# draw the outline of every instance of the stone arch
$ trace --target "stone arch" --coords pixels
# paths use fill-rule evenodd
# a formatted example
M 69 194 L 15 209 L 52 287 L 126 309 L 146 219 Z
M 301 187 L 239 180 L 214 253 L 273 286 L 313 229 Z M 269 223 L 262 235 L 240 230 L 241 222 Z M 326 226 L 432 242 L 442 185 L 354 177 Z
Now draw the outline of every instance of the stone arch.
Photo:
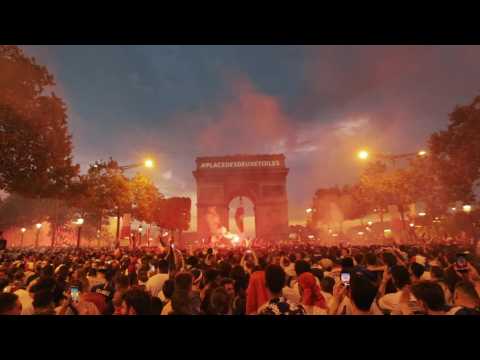
M 197 231 L 200 237 L 208 238 L 210 234 L 205 219 L 205 215 L 209 208 L 215 207 L 221 222 L 228 228 L 229 204 L 235 197 L 242 196 L 248 197 L 254 205 L 255 219 L 255 228 L 257 236 L 272 241 L 285 237 L 288 233 L 288 204 L 286 186 L 286 181 L 288 170 L 285 166 L 285 155 L 240 155 L 220 157 L 203 157 L 197 158 L 197 168 L 193 173 L 196 180 L 197 188 Z

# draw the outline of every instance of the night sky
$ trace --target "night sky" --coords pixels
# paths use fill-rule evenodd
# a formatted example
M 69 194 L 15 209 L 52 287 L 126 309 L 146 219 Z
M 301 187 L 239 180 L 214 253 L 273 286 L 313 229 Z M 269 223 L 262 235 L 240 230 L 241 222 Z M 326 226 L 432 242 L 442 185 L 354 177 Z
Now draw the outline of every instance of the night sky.
M 316 188 L 355 182 L 363 165 L 355 158 L 355 152 L 360 146 L 383 152 L 414 152 L 424 147 L 430 133 L 446 127 L 448 116 L 456 104 L 469 103 L 480 91 L 480 46 L 80 46 L 23 46 L 27 55 L 34 56 L 54 74 L 57 84 L 55 92 L 67 102 L 70 128 L 73 135 L 75 159 L 85 171 L 90 161 L 112 157 L 123 164 L 139 162 L 148 154 L 158 161 L 152 176 L 160 190 L 168 196 L 191 196 L 195 205 L 195 184 L 192 174 L 197 156 L 245 153 L 285 153 L 290 171 L 288 179 L 289 210 L 292 223 L 304 221 L 306 208 Z

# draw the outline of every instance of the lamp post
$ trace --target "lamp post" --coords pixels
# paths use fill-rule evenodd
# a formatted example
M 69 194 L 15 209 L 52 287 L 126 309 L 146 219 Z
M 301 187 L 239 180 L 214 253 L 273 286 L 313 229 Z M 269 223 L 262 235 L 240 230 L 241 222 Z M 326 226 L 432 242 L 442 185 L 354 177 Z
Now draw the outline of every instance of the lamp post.
M 154 161 L 151 159 L 147 159 L 143 162 L 141 163 L 131 164 L 118 167 L 123 171 L 131 169 L 140 167 L 153 168 L 154 166 Z
M 77 236 L 77 242 L 76 246 L 78 250 L 80 248 L 81 238 L 81 234 L 82 226 L 84 223 L 84 219 L 82 218 L 78 218 L 76 222 L 73 222 L 78 225 Z
M 37 231 L 36 233 L 35 244 L 35 248 L 38 248 L 39 243 L 39 239 L 40 231 L 42 227 L 42 224 L 41 223 L 37 223 L 36 226 Z
M 143 231 L 141 224 L 138 228 L 138 236 L 139 242 L 138 240 L 138 245 L 141 246 L 142 233 L 142 229 Z
M 462 206 L 462 207 L 463 212 L 465 213 L 468 219 L 468 222 L 471 229 L 471 234 L 473 241 L 474 251 L 476 250 L 477 242 L 474 226 L 473 221 L 471 216 L 472 206 L 468 204 L 466 204 Z
M 22 227 L 24 228 L 21 228 L 21 234 L 20 247 L 23 247 L 24 239 L 24 235 L 26 231 L 26 228 Z

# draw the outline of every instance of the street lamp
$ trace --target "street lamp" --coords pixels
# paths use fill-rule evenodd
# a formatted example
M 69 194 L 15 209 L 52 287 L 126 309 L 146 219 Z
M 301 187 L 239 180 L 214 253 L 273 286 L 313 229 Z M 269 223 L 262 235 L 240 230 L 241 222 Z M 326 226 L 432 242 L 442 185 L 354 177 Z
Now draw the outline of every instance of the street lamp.
M 77 243 L 76 247 L 79 248 L 80 248 L 81 236 L 81 232 L 82 226 L 84 223 L 84 219 L 82 218 L 78 218 L 77 221 L 73 222 L 77 225 L 78 225 L 77 239 Z
M 357 155 L 359 159 L 366 160 L 369 156 L 369 152 L 365 150 L 360 150 L 362 151 L 359 151 Z
M 472 208 L 472 206 L 470 205 L 463 205 L 463 207 L 462 208 L 465 213 L 469 214 L 471 212 Z
M 314 211 L 313 210 L 312 208 L 308 208 L 307 210 L 306 208 L 306 213 L 310 213 Z
M 138 228 L 138 230 L 139 240 L 138 245 L 141 246 L 142 233 L 142 229 L 143 231 L 141 224 Z
M 148 168 L 152 168 L 154 167 L 154 163 L 153 160 L 149 159 L 147 159 L 146 161 L 145 159 L 144 166 Z
M 417 214 L 421 217 L 422 217 L 426 216 L 426 212 L 420 212 Z
M 416 157 L 424 157 L 428 154 L 426 150 L 421 150 L 415 153 L 393 154 L 372 153 L 366 150 L 361 150 L 357 153 L 357 157 L 362 160 L 366 160 L 371 156 L 373 156 L 383 160 L 390 161 L 395 168 L 396 161 L 398 160 L 411 158 Z
M 132 164 L 118 167 L 121 168 L 119 169 L 123 171 L 131 169 L 140 167 L 153 168 L 154 166 L 154 161 L 151 159 L 146 159 L 144 162 L 140 163 Z
M 37 233 L 36 231 L 35 247 L 36 248 L 38 247 L 39 241 L 40 229 L 42 228 L 42 224 L 41 223 L 37 223 L 36 225 Z
M 23 227 L 21 229 L 21 236 L 20 247 L 23 247 L 24 237 L 24 235 L 27 229 Z

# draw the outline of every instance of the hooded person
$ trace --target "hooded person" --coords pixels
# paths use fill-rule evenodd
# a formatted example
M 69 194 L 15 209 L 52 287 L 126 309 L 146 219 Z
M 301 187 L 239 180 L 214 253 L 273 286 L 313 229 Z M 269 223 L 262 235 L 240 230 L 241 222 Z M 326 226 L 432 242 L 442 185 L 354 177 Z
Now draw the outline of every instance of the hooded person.
M 306 272 L 301 274 L 298 278 L 299 289 L 301 294 L 301 304 L 306 308 L 307 314 L 312 315 L 316 315 L 327 314 L 327 306 L 326 301 L 324 297 L 321 292 L 321 289 L 316 280 L 315 276 L 308 272 Z

